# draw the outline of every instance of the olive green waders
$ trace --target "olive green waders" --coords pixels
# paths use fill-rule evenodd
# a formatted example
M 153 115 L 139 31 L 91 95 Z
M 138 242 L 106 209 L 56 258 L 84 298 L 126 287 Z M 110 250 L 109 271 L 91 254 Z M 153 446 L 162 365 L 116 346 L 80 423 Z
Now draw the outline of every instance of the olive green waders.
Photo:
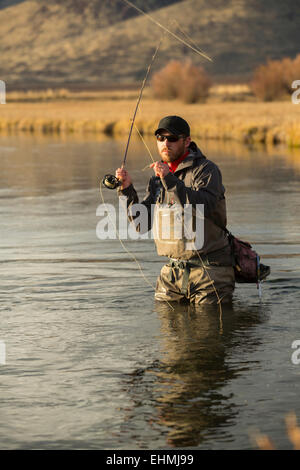
M 187 300 L 196 304 L 216 304 L 220 301 L 222 303 L 227 303 L 231 301 L 235 285 L 235 278 L 233 266 L 215 266 L 199 259 L 192 259 L 188 261 L 170 259 L 170 262 L 163 267 L 157 282 L 155 295 L 155 299 L 159 301 L 176 301 Z

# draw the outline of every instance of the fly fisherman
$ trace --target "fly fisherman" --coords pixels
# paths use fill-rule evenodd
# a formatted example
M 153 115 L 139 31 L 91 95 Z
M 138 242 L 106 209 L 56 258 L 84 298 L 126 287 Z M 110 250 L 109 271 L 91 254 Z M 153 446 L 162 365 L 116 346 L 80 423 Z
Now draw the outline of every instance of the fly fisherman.
M 216 164 L 206 158 L 190 137 L 190 127 L 185 120 L 177 116 L 169 116 L 162 118 L 155 133 L 158 150 L 161 160 L 152 164 L 155 175 L 150 179 L 145 197 L 141 203 L 147 208 L 150 224 L 152 220 L 152 207 L 162 211 L 162 218 L 154 217 L 155 221 L 163 219 L 166 211 L 173 211 L 174 207 L 180 207 L 182 212 L 185 205 L 193 206 L 194 214 L 196 205 L 204 205 L 204 221 L 202 220 L 204 235 L 201 246 L 187 249 L 187 244 L 175 237 L 171 242 L 162 237 L 159 226 L 154 237 L 158 255 L 169 257 L 169 261 L 162 269 L 156 285 L 155 298 L 160 301 L 180 301 L 186 299 L 197 304 L 210 304 L 230 302 L 235 286 L 235 279 L 231 251 L 228 239 L 223 229 L 226 225 L 226 207 L 221 173 Z M 119 196 L 126 196 L 128 211 L 139 201 L 130 176 L 124 168 L 118 168 L 115 173 L 121 184 L 118 191 Z M 184 223 L 184 218 L 179 216 L 180 224 Z

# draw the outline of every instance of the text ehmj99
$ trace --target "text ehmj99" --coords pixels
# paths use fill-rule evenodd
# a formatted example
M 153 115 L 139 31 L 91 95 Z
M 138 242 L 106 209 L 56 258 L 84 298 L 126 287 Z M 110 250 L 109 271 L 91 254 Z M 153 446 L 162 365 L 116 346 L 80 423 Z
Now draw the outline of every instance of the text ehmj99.
M 108 465 L 129 465 L 134 468 L 143 467 L 145 464 L 150 465 L 164 465 L 173 466 L 177 467 L 185 465 L 193 465 L 194 461 L 194 455 L 191 453 L 187 454 L 179 453 L 161 453 L 157 454 L 145 452 L 140 455 L 133 456 L 118 454 L 114 454 L 111 456 L 106 457 L 105 464 Z

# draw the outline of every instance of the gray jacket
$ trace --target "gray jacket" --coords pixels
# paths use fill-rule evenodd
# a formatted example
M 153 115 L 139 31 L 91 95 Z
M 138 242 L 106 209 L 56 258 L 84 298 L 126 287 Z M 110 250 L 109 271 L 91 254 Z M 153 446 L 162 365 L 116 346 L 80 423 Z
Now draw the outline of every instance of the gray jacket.
M 146 206 L 148 211 L 148 230 L 150 230 L 153 218 L 153 208 L 155 204 L 168 204 L 172 205 L 175 202 L 180 203 L 183 208 L 185 204 L 197 205 L 198 204 L 204 204 L 204 243 L 201 249 L 196 251 L 180 252 L 180 255 L 175 257 L 182 259 L 189 259 L 197 257 L 199 255 L 205 255 L 216 265 L 232 265 L 231 253 L 227 236 L 221 227 L 226 227 L 227 220 L 226 216 L 225 189 L 222 183 L 222 176 L 218 166 L 206 158 L 194 142 L 191 142 L 188 155 L 178 166 L 174 174 L 170 172 L 163 178 L 153 176 L 150 180 L 142 204 Z M 132 184 L 131 186 L 119 192 L 119 195 L 123 195 L 127 197 L 127 206 L 130 210 L 131 205 L 139 202 L 138 196 Z M 158 255 L 173 257 L 163 251 L 165 250 L 158 249 Z

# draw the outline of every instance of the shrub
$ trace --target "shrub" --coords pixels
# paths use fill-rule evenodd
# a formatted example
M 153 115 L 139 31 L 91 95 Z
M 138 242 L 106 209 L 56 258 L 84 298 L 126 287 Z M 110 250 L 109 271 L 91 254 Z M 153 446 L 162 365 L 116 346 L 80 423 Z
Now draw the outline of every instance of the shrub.
M 255 69 L 253 79 L 250 85 L 253 92 L 256 97 L 264 101 L 271 101 L 282 98 L 285 96 L 290 95 L 291 91 L 291 85 L 293 81 L 300 78 L 300 53 L 294 60 L 287 58 L 280 60 L 270 60 L 265 64 L 261 65 Z
M 293 63 L 293 67 L 291 81 L 292 82 L 295 80 L 300 80 L 300 54 L 298 54 L 294 60 Z
M 163 99 L 173 99 L 178 97 L 178 90 L 180 86 L 180 80 L 182 64 L 180 62 L 172 60 L 165 67 L 153 75 L 152 82 L 152 87 L 155 97 Z
M 181 62 L 172 60 L 166 66 L 154 75 L 152 81 L 152 87 L 155 97 L 162 99 L 171 99 L 178 98 L 187 103 L 203 102 L 207 98 L 212 82 L 208 75 L 202 67 L 197 67 L 192 64 L 191 61 Z

